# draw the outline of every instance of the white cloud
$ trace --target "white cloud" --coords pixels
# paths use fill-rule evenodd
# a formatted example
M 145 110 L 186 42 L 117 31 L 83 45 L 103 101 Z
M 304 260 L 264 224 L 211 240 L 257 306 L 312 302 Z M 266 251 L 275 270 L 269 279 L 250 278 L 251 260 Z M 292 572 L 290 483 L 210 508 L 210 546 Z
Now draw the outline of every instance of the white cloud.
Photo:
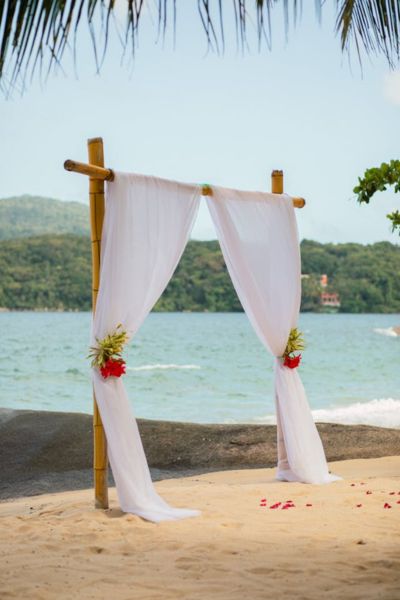
M 398 70 L 386 74 L 384 77 L 384 95 L 387 100 L 391 103 L 400 106 L 400 71 Z

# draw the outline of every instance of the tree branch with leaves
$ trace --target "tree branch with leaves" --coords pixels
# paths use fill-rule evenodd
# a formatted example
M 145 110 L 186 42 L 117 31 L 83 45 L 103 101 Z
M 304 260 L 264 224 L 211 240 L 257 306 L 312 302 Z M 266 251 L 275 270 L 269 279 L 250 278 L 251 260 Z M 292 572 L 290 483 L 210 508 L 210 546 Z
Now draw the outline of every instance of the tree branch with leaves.
M 364 203 L 368 204 L 375 193 L 379 191 L 386 191 L 388 186 L 394 186 L 395 193 L 400 192 L 400 160 L 392 160 L 388 163 L 382 163 L 380 167 L 374 167 L 366 170 L 363 177 L 359 179 L 359 183 L 353 190 L 357 196 L 357 200 L 360 204 Z M 398 229 L 400 234 L 400 213 L 398 209 L 387 215 L 392 224 L 392 232 Z

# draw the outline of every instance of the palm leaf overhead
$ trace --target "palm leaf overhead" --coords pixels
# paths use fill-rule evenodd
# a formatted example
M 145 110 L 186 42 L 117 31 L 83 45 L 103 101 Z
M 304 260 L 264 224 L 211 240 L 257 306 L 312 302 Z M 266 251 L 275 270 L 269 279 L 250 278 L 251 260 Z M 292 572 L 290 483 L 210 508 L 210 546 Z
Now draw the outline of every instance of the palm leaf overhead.
M 126 24 L 121 40 L 125 48 L 130 41 L 134 52 L 144 8 L 156 13 L 158 32 L 163 37 L 168 27 L 175 29 L 177 8 L 176 0 L 112 0 L 0 0 L 0 78 L 3 88 L 9 88 L 18 83 L 22 84 L 39 69 L 46 74 L 53 68 L 60 65 L 67 46 L 75 42 L 77 32 L 83 21 L 87 22 L 92 38 L 95 57 L 98 69 L 107 48 L 111 19 L 116 10 L 116 3 L 126 2 Z M 337 13 L 336 32 L 340 35 L 342 50 L 348 52 L 353 44 L 360 58 L 363 50 L 368 54 L 383 54 L 392 68 L 399 60 L 399 28 L 400 0 L 331 0 L 335 4 Z M 276 5 L 283 5 L 286 32 L 291 19 L 295 25 L 301 14 L 302 0 L 232 0 L 228 3 L 221 0 L 191 0 L 196 3 L 208 46 L 216 52 L 223 52 L 225 46 L 224 21 L 229 10 L 233 11 L 236 27 L 237 46 L 243 50 L 247 47 L 247 34 L 249 29 L 255 29 L 260 46 L 263 42 L 270 46 L 271 34 L 271 12 Z M 318 17 L 326 0 L 315 0 L 315 9 Z

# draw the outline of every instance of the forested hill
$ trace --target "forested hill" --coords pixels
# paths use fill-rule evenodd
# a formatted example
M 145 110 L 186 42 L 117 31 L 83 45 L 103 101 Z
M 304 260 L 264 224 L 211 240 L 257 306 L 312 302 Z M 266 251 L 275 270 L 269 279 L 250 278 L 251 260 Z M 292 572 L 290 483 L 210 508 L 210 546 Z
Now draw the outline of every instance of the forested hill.
M 0 307 L 12 309 L 25 309 L 89 310 L 91 303 L 91 273 L 90 242 L 88 236 L 60 235 L 47 235 L 34 237 L 0 241 Z M 329 277 L 328 290 L 340 293 L 342 312 L 400 312 L 400 246 L 384 242 L 366 246 L 355 244 L 321 244 L 306 240 L 301 243 L 303 273 L 310 275 L 303 280 L 302 310 L 320 311 L 320 295 L 319 278 L 322 273 L 327 273 Z M 242 309 L 233 289 L 217 242 L 190 241 L 172 280 L 157 305 L 155 310 L 174 311 L 238 311 Z
M 25 195 L 23 196 L 0 199 L 0 240 L 46 234 L 60 234 L 69 233 L 79 235 L 89 235 L 89 215 L 88 206 L 78 202 L 65 202 L 49 198 Z

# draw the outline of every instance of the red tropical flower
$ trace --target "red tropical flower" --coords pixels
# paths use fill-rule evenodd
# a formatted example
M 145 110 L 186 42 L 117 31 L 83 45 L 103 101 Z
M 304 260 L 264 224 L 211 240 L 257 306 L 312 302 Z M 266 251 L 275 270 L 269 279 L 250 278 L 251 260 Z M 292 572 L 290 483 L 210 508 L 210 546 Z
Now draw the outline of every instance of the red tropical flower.
M 285 355 L 284 359 L 283 366 L 287 367 L 291 369 L 297 368 L 299 366 L 301 359 L 301 353 L 297 356 L 292 357 L 289 355 Z
M 117 360 L 112 359 L 108 359 L 100 369 L 100 371 L 104 379 L 106 379 L 109 377 L 119 377 L 126 373 L 125 369 L 126 365 L 125 361 L 121 359 Z

